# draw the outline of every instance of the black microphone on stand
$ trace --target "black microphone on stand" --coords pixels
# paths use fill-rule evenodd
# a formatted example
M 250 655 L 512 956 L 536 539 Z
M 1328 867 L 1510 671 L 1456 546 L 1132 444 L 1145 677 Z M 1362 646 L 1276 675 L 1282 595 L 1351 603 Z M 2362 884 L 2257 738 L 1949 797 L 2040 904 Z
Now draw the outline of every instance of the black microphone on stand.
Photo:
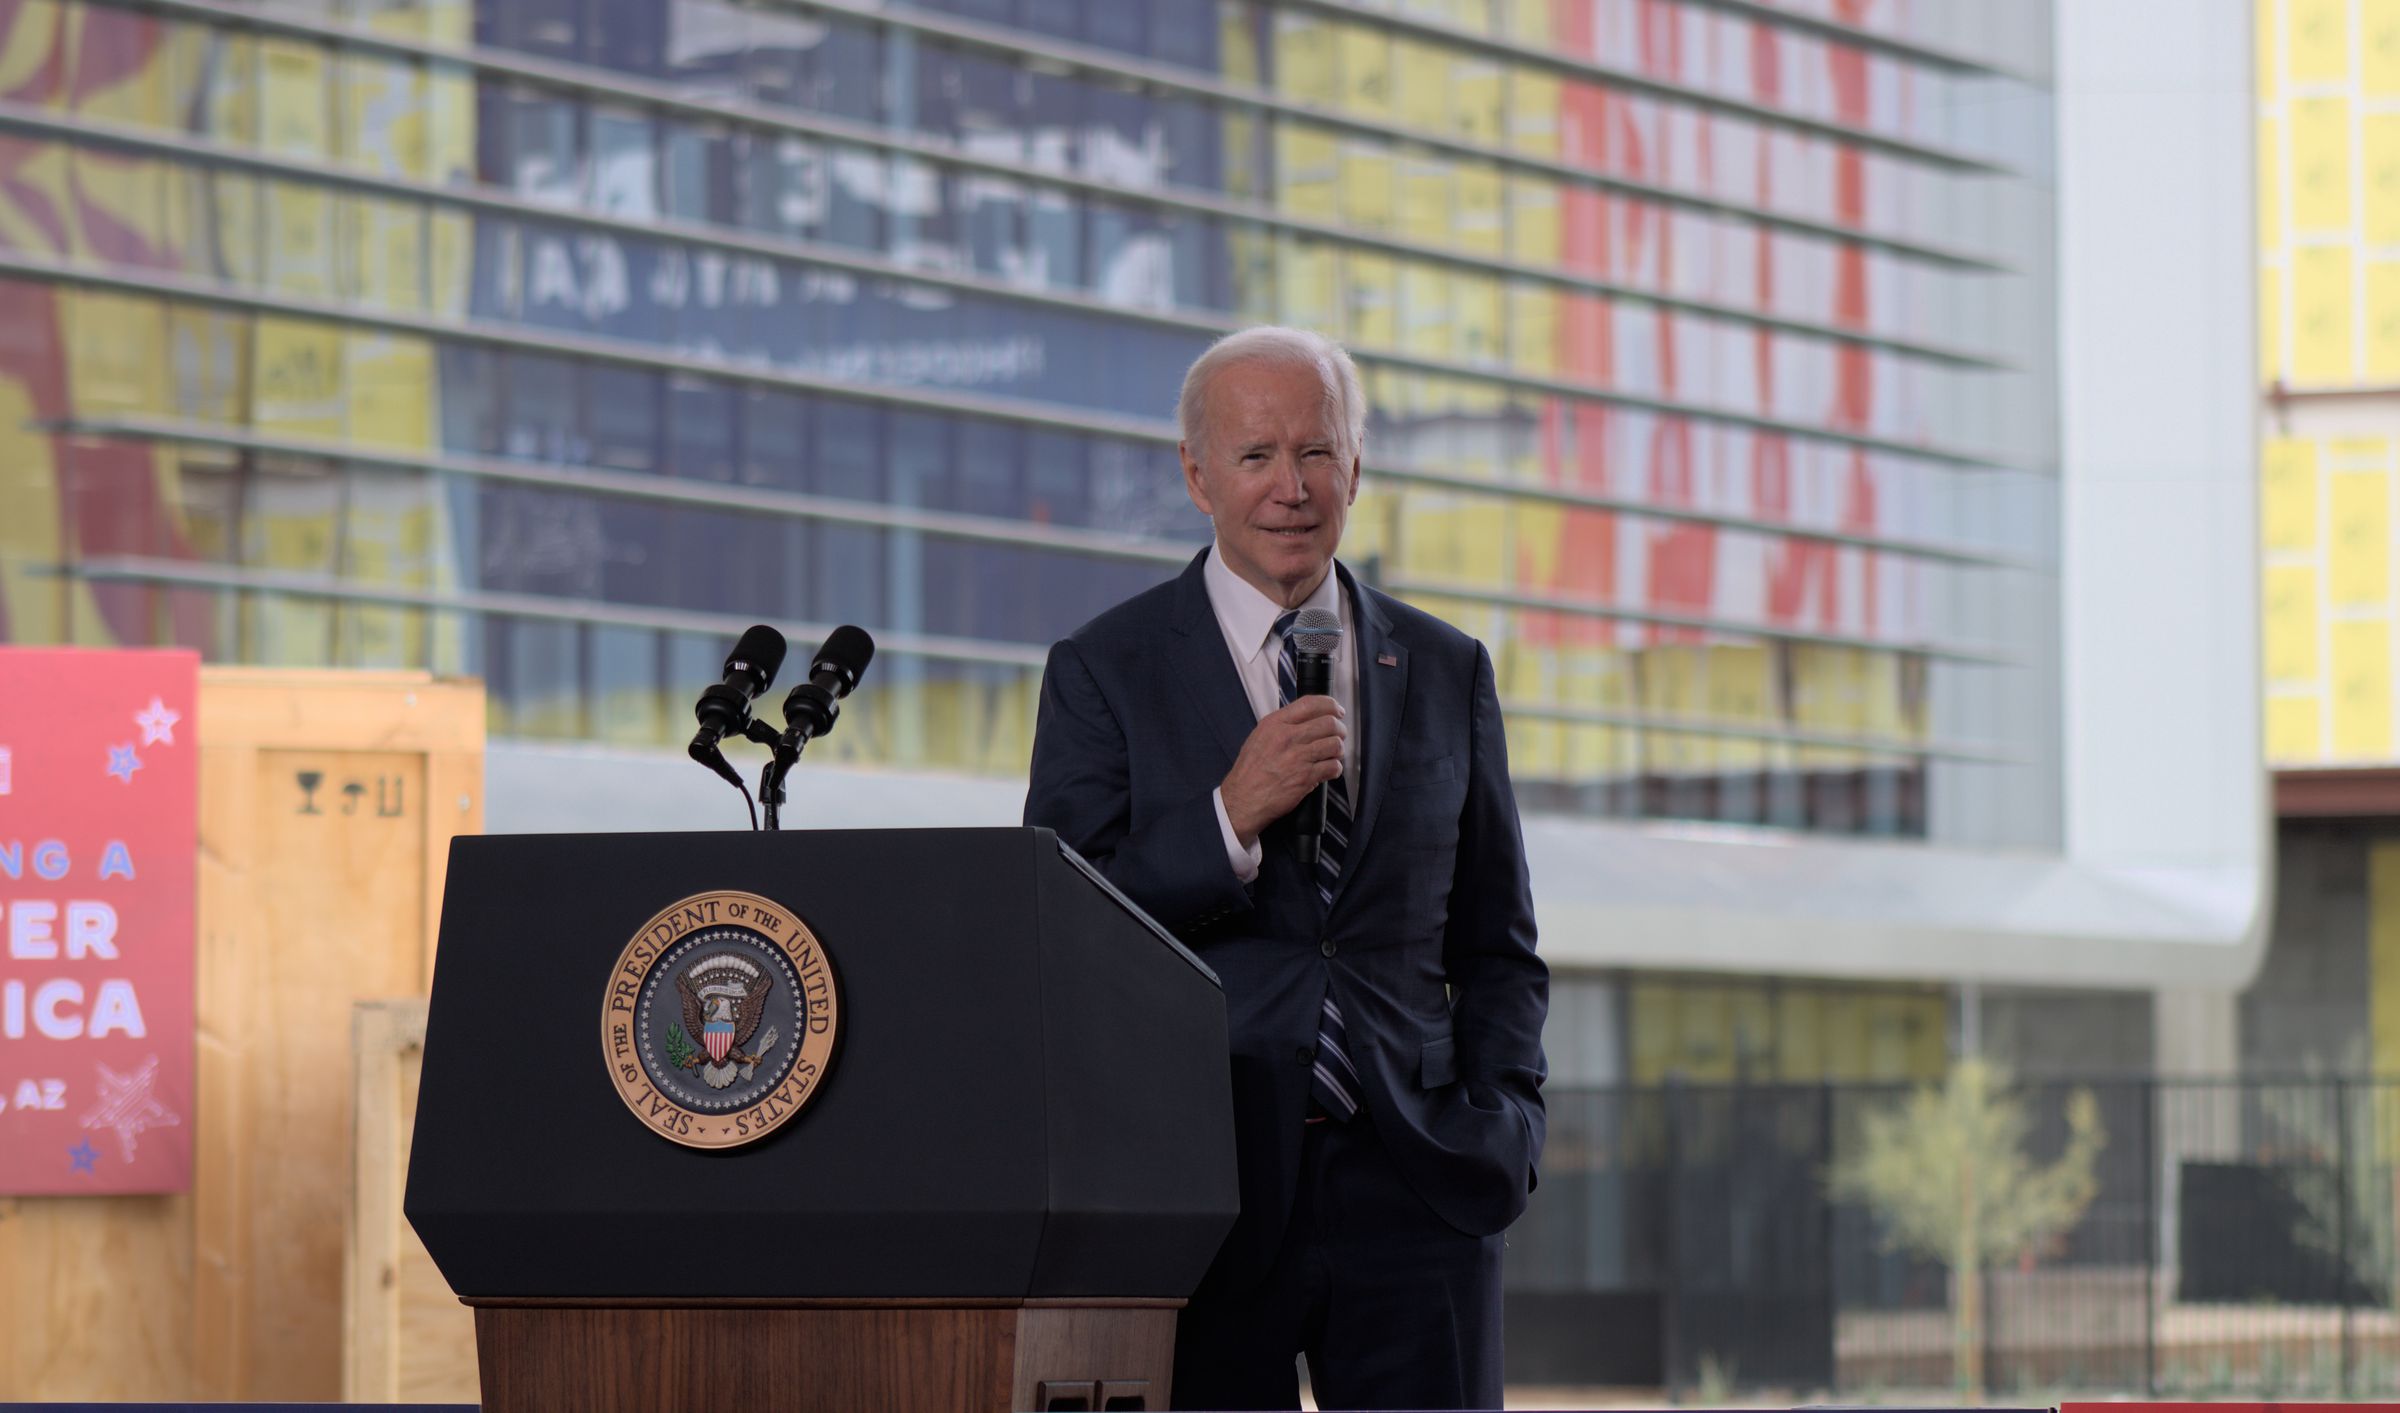
M 829 733 L 839 716 L 839 701 L 854 690 L 875 652 L 872 636 L 857 626 L 843 625 L 830 634 L 811 661 L 809 679 L 793 688 L 783 705 L 787 727 L 762 778 L 760 797 L 768 830 L 780 828 L 779 810 L 785 799 L 783 781 L 810 739 Z
M 857 626 L 843 625 L 830 634 L 811 662 L 809 680 L 795 686 L 785 700 L 786 742 L 797 753 L 809 739 L 830 732 L 839 714 L 839 700 L 854 690 L 876 651 L 871 635 Z
M 725 760 L 718 743 L 725 735 L 742 735 L 751 722 L 750 704 L 769 687 L 788 649 L 783 634 L 763 623 L 744 632 L 724 663 L 722 681 L 703 690 L 694 708 L 699 727 L 686 752 L 694 759 L 741 789 L 744 785 L 738 773 Z
M 1340 645 L 1342 630 L 1337 612 L 1325 609 L 1306 609 L 1299 611 L 1287 635 L 1293 651 L 1294 696 L 1331 695 L 1332 659 Z M 1325 825 L 1329 783 L 1322 783 L 1305 795 L 1295 811 L 1294 850 L 1299 861 L 1313 868 L 1318 862 Z

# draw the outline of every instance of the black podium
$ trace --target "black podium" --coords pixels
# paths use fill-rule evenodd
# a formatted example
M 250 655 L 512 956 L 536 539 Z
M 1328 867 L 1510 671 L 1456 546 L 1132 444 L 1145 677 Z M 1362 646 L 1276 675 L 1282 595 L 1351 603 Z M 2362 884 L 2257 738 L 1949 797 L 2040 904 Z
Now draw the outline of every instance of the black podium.
M 1237 1212 L 1223 996 L 1209 970 L 1044 829 L 462 837 L 452 847 L 406 1196 L 405 1213 L 454 1290 L 476 1311 L 484 1406 L 493 1413 L 532 1408 L 1002 1410 L 1166 1407 L 1174 1318 Z

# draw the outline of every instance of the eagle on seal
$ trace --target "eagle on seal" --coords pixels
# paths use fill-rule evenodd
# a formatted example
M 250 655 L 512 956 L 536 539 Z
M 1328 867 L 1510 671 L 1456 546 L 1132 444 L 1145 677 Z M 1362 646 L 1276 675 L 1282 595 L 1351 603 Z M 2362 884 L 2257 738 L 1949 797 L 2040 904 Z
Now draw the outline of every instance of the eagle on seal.
M 686 1033 L 700 1042 L 704 1052 L 686 1056 L 683 1067 L 697 1069 L 713 1089 L 730 1085 L 737 1069 L 753 1067 L 778 1038 L 772 1030 L 754 1054 L 749 1047 L 761 1023 L 774 979 L 746 960 L 729 954 L 704 959 L 676 976 Z

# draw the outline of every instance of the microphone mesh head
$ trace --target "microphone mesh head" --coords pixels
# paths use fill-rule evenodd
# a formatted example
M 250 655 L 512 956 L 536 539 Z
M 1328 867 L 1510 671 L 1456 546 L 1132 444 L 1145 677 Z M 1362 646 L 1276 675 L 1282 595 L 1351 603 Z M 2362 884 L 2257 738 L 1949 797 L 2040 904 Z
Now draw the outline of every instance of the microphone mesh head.
M 778 672 L 787 650 L 786 638 L 770 625 L 759 624 L 746 630 L 730 653 L 725 664 L 724 673 L 730 674 L 738 663 L 747 663 L 760 679 L 758 691 L 763 692 Z
M 1300 609 L 1288 634 L 1295 653 L 1315 653 L 1330 656 L 1338 649 L 1342 633 L 1338 614 L 1330 609 Z
M 811 673 L 827 668 L 837 671 L 846 685 L 844 691 L 854 690 L 875 652 L 875 646 L 870 633 L 853 625 L 842 625 L 830 634 L 812 661 Z

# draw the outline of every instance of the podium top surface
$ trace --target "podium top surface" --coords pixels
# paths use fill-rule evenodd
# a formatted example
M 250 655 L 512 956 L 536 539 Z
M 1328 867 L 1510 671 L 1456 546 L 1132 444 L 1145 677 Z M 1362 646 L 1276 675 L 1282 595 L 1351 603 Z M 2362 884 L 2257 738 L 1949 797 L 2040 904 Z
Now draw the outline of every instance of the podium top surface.
M 823 829 L 674 831 L 649 834 L 613 832 L 521 834 L 460 836 L 453 840 L 453 851 L 472 851 L 503 841 L 609 842 L 617 845 L 629 839 L 686 840 L 694 838 L 783 840 L 840 838 L 870 843 L 949 836 L 977 840 L 1023 836 L 1048 841 L 1060 855 L 1139 925 L 1212 982 L 1221 982 L 1214 970 L 1072 848 L 1047 828 L 1032 826 L 971 826 L 934 828 L 900 827 Z

